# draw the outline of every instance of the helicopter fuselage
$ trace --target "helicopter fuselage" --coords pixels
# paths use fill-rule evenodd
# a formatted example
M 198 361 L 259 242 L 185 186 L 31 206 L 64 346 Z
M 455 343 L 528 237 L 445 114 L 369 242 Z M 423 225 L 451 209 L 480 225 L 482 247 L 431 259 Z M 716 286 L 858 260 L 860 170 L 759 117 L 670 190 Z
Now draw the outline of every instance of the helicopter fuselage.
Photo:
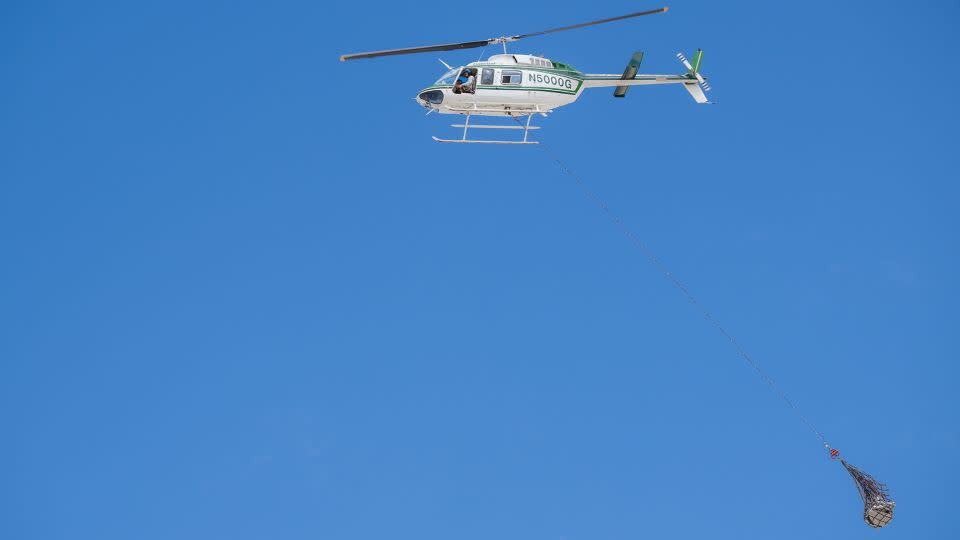
M 575 102 L 584 88 L 584 78 L 582 73 L 569 66 L 530 55 L 498 54 L 485 61 L 474 62 L 462 67 L 450 70 L 432 85 L 419 92 L 416 99 L 419 104 L 443 114 L 466 114 L 482 116 L 515 116 L 549 112 L 556 108 Z M 473 92 L 458 92 L 457 78 L 467 69 L 475 75 L 476 83 Z

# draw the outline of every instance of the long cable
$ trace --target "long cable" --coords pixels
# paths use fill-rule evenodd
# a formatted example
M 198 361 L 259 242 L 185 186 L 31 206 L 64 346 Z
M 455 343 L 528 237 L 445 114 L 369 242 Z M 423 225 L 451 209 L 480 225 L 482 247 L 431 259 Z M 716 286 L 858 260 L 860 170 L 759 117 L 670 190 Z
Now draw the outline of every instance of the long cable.
M 598 206 L 605 215 L 627 238 L 687 299 L 701 315 L 729 341 L 742 359 L 746 361 L 756 372 L 760 378 L 778 395 L 797 416 L 805 426 L 817 436 L 828 450 L 831 448 L 824 435 L 813 425 L 779 386 L 771 376 L 766 373 L 739 342 L 697 299 L 684 284 L 625 223 L 617 214 L 612 211 L 605 201 L 590 189 L 582 179 L 561 161 L 541 140 L 538 145 L 544 151 L 563 173 L 572 178 L 585 196 Z M 519 120 L 514 117 L 515 121 L 520 124 Z

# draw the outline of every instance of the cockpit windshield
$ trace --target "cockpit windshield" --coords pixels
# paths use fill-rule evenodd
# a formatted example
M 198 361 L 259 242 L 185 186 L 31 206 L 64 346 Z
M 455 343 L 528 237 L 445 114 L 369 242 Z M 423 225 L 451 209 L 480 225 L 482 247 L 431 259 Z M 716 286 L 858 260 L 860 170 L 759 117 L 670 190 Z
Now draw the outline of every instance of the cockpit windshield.
M 435 86 L 442 85 L 452 85 L 456 77 L 460 71 L 460 68 L 455 68 L 448 71 L 442 76 L 434 83 Z

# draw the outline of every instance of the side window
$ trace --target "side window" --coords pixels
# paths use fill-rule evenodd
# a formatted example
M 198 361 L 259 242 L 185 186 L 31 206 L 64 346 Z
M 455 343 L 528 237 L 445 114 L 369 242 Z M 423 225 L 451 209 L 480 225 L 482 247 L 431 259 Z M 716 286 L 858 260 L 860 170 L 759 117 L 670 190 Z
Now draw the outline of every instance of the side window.
M 485 85 L 492 85 L 494 82 L 494 70 L 490 68 L 483 68 L 481 73 L 480 84 Z
M 522 78 L 522 71 L 507 70 L 501 71 L 501 83 L 506 85 L 507 84 L 511 84 L 516 85 L 521 84 Z

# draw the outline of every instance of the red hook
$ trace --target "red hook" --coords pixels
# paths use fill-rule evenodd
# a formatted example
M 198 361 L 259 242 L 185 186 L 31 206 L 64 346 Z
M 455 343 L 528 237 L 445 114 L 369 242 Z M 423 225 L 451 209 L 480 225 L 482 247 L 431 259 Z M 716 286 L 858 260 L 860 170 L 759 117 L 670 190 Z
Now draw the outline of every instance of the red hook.
M 839 459 L 840 452 L 836 449 L 830 449 L 829 453 L 830 455 L 831 460 L 835 460 Z

